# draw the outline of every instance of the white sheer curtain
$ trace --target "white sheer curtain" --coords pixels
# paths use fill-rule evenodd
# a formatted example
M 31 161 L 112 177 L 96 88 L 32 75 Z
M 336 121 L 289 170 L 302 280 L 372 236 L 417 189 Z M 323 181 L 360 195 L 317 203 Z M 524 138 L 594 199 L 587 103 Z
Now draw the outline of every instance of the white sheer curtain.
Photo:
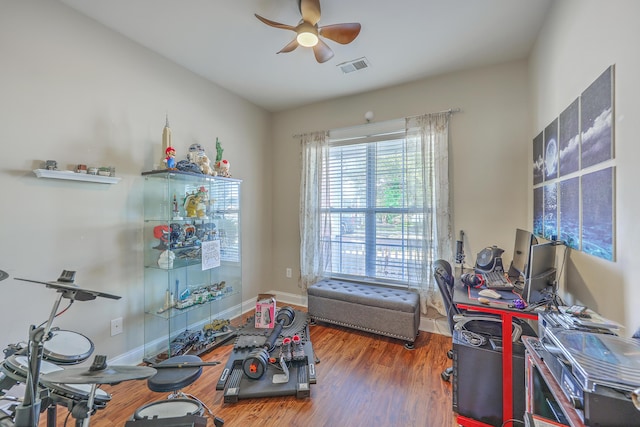
M 433 262 L 438 259 L 445 259 L 451 262 L 453 233 L 451 228 L 448 167 L 448 129 L 451 112 L 443 112 L 408 118 L 406 120 L 405 132 L 406 144 L 416 144 L 417 152 L 421 152 L 421 172 L 414 183 L 407 183 L 407 187 L 412 189 L 410 196 L 421 202 L 423 218 L 422 236 L 417 236 L 422 244 L 422 256 L 411 261 L 418 264 L 407 270 L 415 276 L 409 278 L 410 286 L 418 288 L 421 298 L 421 312 L 426 313 L 428 307 L 433 307 L 444 316 L 446 312 L 433 276 Z
M 321 210 L 321 192 L 323 165 L 328 156 L 328 132 L 315 132 L 306 134 L 300 136 L 302 152 L 302 173 L 300 189 L 300 232 L 301 242 L 300 251 L 301 287 L 304 289 L 323 278 L 331 259 L 331 251 L 322 240 L 320 236 L 328 234 L 330 229 L 330 215 L 324 215 Z

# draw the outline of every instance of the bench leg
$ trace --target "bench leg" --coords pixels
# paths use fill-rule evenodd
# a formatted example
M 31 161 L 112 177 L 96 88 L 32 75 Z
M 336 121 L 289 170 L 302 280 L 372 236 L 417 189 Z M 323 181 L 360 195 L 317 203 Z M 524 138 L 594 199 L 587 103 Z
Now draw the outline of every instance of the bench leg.
M 415 340 L 414 342 L 406 341 L 404 345 L 405 348 L 409 350 L 414 350 L 415 348 Z M 419 334 L 419 330 L 416 334 L 416 339 Z

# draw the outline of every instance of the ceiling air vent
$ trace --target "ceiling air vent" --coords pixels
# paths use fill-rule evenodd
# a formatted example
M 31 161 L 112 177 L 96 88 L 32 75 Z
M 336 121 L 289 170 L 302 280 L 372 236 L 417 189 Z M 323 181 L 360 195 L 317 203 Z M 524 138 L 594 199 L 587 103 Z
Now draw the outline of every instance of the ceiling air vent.
M 346 74 L 364 69 L 370 67 L 369 61 L 364 57 L 353 60 L 341 63 L 337 65 L 341 69 L 344 74 Z

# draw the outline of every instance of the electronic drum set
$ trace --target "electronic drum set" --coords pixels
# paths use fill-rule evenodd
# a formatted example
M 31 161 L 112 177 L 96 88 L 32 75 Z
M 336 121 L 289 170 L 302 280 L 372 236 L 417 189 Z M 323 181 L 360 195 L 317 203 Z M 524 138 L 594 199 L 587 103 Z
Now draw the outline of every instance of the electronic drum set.
M 0 363 L 0 399 L 15 402 L 8 408 L 0 411 L 0 427 L 36 427 L 39 422 L 40 413 L 47 410 L 47 427 L 56 427 L 56 406 L 65 406 L 76 421 L 76 426 L 88 427 L 91 415 L 97 410 L 105 408 L 112 396 L 97 386 L 107 384 L 115 384 L 126 381 L 145 379 L 154 376 L 157 372 L 155 368 L 143 366 L 109 366 L 106 362 L 106 356 L 96 355 L 90 367 L 67 367 L 87 361 L 94 351 L 94 346 L 90 339 L 79 333 L 51 327 L 63 298 L 70 300 L 69 306 L 75 301 L 88 301 L 100 297 L 111 299 L 121 299 L 117 296 L 80 288 L 72 283 L 76 273 L 65 270 L 56 282 L 43 282 L 25 279 L 15 279 L 29 282 L 43 284 L 59 293 L 47 322 L 37 327 L 32 325 L 29 331 L 29 342 L 25 345 L 11 344 L 4 350 L 5 360 Z M 5 393 L 18 384 L 24 385 L 24 395 L 21 399 Z M 145 409 L 145 416 L 158 417 L 153 409 Z M 0 270 L 0 281 L 9 277 L 4 271 Z

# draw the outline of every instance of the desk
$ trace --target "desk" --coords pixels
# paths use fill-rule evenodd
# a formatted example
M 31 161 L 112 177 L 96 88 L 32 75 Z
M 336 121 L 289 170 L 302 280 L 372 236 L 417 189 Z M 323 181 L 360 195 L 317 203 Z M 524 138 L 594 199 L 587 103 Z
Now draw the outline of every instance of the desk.
M 512 380 L 513 368 L 513 349 L 511 336 L 513 317 L 532 320 L 538 320 L 537 314 L 516 309 L 509 308 L 504 304 L 483 304 L 474 299 L 469 298 L 467 288 L 457 279 L 454 287 L 453 302 L 459 308 L 464 310 L 490 313 L 501 316 L 502 332 L 502 376 L 503 420 L 509 420 L 513 418 L 513 384 Z M 473 419 L 467 417 L 459 416 L 457 421 L 461 426 L 469 427 L 484 426 L 485 424 Z

